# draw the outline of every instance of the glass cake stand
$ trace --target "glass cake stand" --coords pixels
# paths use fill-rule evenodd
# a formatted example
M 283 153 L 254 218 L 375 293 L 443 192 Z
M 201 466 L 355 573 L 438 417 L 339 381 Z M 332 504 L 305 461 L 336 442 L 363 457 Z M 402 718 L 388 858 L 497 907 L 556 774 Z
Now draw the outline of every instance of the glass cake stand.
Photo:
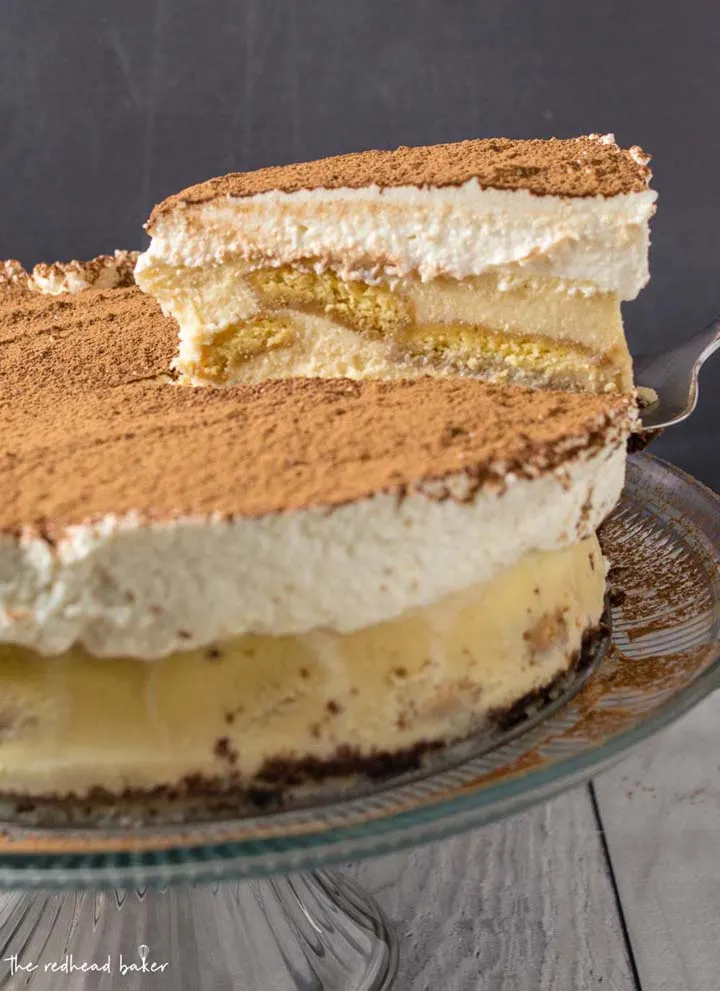
M 392 930 L 376 903 L 333 870 L 330 865 L 444 837 L 507 817 L 581 782 L 617 761 L 628 749 L 676 719 L 720 684 L 720 499 L 679 470 L 643 453 L 631 459 L 623 501 L 603 529 L 604 550 L 614 566 L 613 642 L 593 667 L 578 671 L 565 692 L 514 730 L 450 747 L 420 771 L 351 790 L 306 795 L 292 807 L 208 822 L 188 811 L 180 818 L 173 809 L 154 823 L 139 823 L 131 809 L 113 819 L 49 826 L 27 821 L 22 806 L 0 805 L 0 988 L 145 989 L 262 989 L 268 991 L 387 988 L 392 981 L 398 949 Z

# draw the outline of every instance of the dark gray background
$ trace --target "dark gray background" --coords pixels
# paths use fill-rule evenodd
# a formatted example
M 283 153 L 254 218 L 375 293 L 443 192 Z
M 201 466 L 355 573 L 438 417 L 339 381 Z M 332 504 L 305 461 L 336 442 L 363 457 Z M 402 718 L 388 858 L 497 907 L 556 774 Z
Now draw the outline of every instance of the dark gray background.
M 716 0 L 255 0 L 32 0 L 0 0 L 0 257 L 18 257 L 24 262 L 88 257 L 118 247 L 143 246 L 141 225 L 155 201 L 186 185 L 221 173 L 365 148 L 454 140 L 472 136 L 561 136 L 613 130 L 622 144 L 638 143 L 651 152 L 660 204 L 653 226 L 652 283 L 625 312 L 632 349 L 651 350 L 695 332 L 719 310 L 720 128 L 720 2 Z M 720 461 L 715 430 L 719 412 L 720 359 L 704 373 L 701 407 L 688 424 L 668 432 L 655 449 L 720 490 Z

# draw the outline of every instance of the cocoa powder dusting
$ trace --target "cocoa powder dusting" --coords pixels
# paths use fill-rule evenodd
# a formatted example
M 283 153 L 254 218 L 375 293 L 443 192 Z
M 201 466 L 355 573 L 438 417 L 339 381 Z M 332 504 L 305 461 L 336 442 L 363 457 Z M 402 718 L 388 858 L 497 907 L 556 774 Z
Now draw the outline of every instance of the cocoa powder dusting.
M 182 205 L 202 203 L 221 196 L 246 197 L 275 190 L 288 193 L 313 189 L 414 186 L 421 187 L 457 186 L 475 178 L 481 187 L 512 190 L 523 189 L 535 194 L 580 197 L 600 195 L 605 197 L 648 189 L 650 179 L 649 158 L 640 148 L 622 149 L 608 136 L 591 135 L 571 139 L 515 140 L 504 138 L 476 139 L 447 144 L 358 152 L 305 163 L 270 167 L 247 173 L 232 173 L 188 188 L 155 206 L 147 225 L 150 229 L 160 216 Z
M 644 520 L 623 513 L 612 516 L 604 523 L 599 533 L 603 553 L 612 566 L 608 580 L 622 592 L 622 613 L 629 641 L 682 624 L 688 619 L 688 603 L 692 603 L 693 610 L 700 614 L 711 607 L 711 595 L 705 574 L 694 557 L 680 544 L 656 530 L 649 538 Z
M 20 262 L 14 259 L 0 261 L 0 300 L 8 300 L 11 296 L 22 297 L 29 293 L 29 275 Z
M 150 520 L 186 515 L 254 516 L 311 506 L 333 507 L 384 489 L 401 496 L 416 484 L 465 471 L 469 492 L 485 484 L 501 483 L 509 469 L 530 477 L 552 469 L 579 452 L 607 442 L 608 430 L 625 428 L 631 402 L 627 398 L 545 393 L 462 380 L 421 379 L 409 382 L 353 382 L 345 380 L 289 380 L 224 389 L 182 387 L 169 380 L 167 372 L 176 349 L 177 328 L 149 298 L 135 287 L 52 296 L 7 294 L 0 299 L 0 469 L 3 481 L 0 528 L 15 533 L 28 526 L 54 540 L 67 525 L 133 511 Z M 451 496 L 439 486 L 437 499 Z

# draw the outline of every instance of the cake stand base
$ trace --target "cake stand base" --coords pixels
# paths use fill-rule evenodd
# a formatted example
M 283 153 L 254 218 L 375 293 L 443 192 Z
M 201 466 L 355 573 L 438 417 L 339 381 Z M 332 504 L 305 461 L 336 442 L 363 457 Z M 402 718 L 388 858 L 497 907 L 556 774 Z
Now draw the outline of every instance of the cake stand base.
M 268 880 L 161 889 L 36 893 L 0 892 L 0 988 L 9 990 L 60 991 L 197 991 L 201 989 L 254 991 L 376 991 L 389 988 L 396 969 L 396 941 L 380 908 L 368 895 L 332 871 L 315 871 Z

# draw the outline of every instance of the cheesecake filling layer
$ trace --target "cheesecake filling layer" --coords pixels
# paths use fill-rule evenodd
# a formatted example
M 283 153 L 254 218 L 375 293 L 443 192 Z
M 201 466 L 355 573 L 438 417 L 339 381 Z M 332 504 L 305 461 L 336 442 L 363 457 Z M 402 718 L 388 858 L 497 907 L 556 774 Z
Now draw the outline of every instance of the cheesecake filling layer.
M 606 569 L 595 535 L 560 550 L 529 552 L 487 582 L 478 583 L 384 622 L 348 634 L 317 629 L 298 636 L 243 635 L 172 655 L 152 665 L 129 659 L 100 660 L 77 646 L 57 657 L 45 658 L 23 647 L 0 645 L 0 791 L 30 795 L 82 795 L 98 787 L 114 793 L 137 789 L 248 786 L 279 783 L 285 763 L 291 769 L 309 758 L 332 765 L 340 755 L 370 756 L 460 738 L 528 693 L 547 685 L 577 658 L 583 634 L 598 624 L 603 608 Z
M 629 392 L 632 388 L 632 368 L 622 326 L 619 297 L 614 293 L 597 291 L 594 285 L 544 276 L 529 277 L 516 268 L 458 279 L 440 277 L 424 282 L 416 277 L 378 281 L 348 280 L 307 260 L 301 264 L 253 269 L 236 260 L 193 270 L 156 266 L 144 272 L 143 285 L 180 324 L 179 351 L 174 365 L 182 381 L 194 385 L 220 385 L 287 377 L 410 378 L 426 375 L 462 375 L 532 386 L 595 392 Z

